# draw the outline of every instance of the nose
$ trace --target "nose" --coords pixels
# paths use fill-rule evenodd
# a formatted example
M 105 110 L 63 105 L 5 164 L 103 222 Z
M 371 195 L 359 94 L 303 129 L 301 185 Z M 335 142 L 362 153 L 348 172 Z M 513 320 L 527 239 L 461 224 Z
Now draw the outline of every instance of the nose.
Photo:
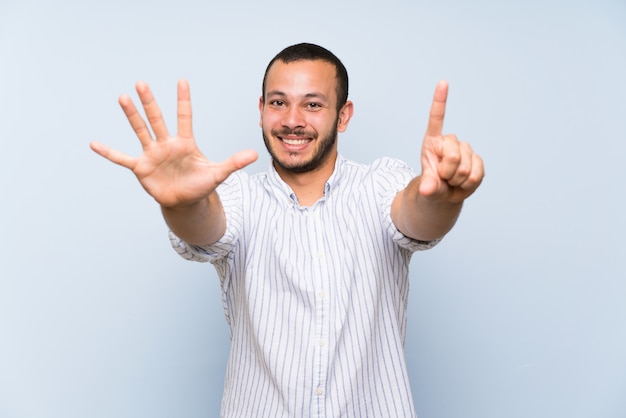
M 290 129 L 304 128 L 306 126 L 306 122 L 303 113 L 302 109 L 296 106 L 291 106 L 285 111 L 283 116 L 282 125 Z

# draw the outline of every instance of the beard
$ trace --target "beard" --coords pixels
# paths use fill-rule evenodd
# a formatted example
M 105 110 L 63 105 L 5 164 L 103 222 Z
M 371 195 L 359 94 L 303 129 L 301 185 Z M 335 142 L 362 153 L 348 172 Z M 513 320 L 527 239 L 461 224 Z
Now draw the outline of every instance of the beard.
M 273 161 L 277 166 L 285 171 L 296 173 L 303 173 L 315 170 L 323 164 L 329 157 L 336 143 L 338 134 L 337 127 L 338 117 L 333 125 L 333 128 L 324 135 L 318 143 L 315 151 L 311 158 L 305 161 L 290 162 L 288 161 L 282 161 L 278 158 L 271 145 L 270 140 L 263 129 L 262 133 L 265 145 Z M 271 134 L 275 137 L 291 135 L 306 136 L 312 137 L 314 141 L 318 141 L 319 134 L 315 133 L 306 133 L 306 131 L 300 130 L 283 129 L 281 130 L 272 130 Z

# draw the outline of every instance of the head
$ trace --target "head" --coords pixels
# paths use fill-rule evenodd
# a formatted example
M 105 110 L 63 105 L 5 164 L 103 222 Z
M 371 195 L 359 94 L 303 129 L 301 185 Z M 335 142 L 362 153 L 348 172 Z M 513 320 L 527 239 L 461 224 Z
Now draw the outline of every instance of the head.
M 336 143 L 337 133 L 345 130 L 352 115 L 352 103 L 347 100 L 348 90 L 348 78 L 346 69 L 338 58 L 328 50 L 313 44 L 299 44 L 288 47 L 275 56 L 268 65 L 263 79 L 262 94 L 259 103 L 264 141 L 276 167 L 284 172 L 297 173 L 307 172 L 334 164 L 337 148 Z
M 307 60 L 312 61 L 318 60 L 326 62 L 330 64 L 334 67 L 336 72 L 335 77 L 336 77 L 337 111 L 347 102 L 348 96 L 349 81 L 347 71 L 345 67 L 338 57 L 328 50 L 318 45 L 307 43 L 301 43 L 287 47 L 280 52 L 269 62 L 264 75 L 262 87 L 262 97 L 265 97 L 266 87 L 266 83 L 269 70 L 276 61 L 280 61 L 287 64 L 294 62 Z

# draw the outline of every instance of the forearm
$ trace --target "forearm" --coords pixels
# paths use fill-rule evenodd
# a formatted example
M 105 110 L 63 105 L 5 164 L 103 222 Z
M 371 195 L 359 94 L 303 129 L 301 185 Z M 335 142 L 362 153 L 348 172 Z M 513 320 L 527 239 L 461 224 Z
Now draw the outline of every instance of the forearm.
M 405 235 L 417 240 L 428 241 L 440 238 L 450 231 L 454 225 L 460 213 L 463 203 L 432 199 L 421 195 L 419 191 L 420 181 L 420 177 L 416 177 L 408 184 L 406 188 L 398 193 L 392 205 L 392 219 L 397 228 Z
M 162 213 L 167 225 L 173 233 L 187 243 L 194 245 L 208 245 L 216 242 L 222 237 L 226 229 L 226 221 L 222 205 L 216 192 L 214 191 L 205 199 L 191 205 L 168 207 L 161 207 Z

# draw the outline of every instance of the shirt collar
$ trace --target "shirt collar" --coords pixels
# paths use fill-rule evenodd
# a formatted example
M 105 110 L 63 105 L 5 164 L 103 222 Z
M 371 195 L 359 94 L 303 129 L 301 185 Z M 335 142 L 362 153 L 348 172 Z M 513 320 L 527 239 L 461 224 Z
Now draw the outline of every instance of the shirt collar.
M 299 203 L 295 194 L 291 188 L 279 175 L 274 166 L 272 161 L 270 160 L 267 178 L 268 180 L 268 186 L 275 192 L 279 191 L 281 195 L 285 196 L 289 199 L 290 203 Z M 333 172 L 325 184 L 323 197 L 319 200 L 326 200 L 333 189 L 335 189 L 340 182 L 343 170 L 346 160 L 338 153 Z

